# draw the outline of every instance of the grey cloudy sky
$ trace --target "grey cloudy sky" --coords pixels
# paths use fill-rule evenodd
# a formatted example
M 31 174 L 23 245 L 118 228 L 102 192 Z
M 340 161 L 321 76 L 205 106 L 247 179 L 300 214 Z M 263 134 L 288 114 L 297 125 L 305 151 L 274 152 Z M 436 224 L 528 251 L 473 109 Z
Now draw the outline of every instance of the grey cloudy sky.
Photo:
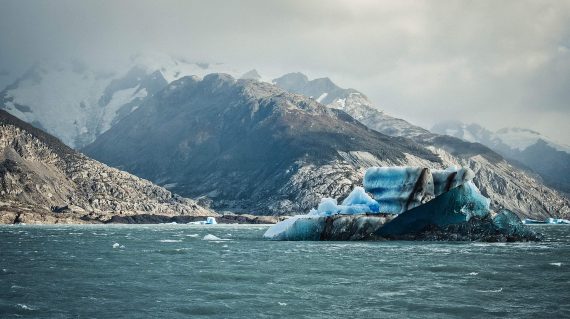
M 118 57 L 146 51 L 163 52 L 201 61 L 217 61 L 254 68 L 272 75 L 293 71 L 302 71 L 313 77 L 329 76 L 341 86 L 355 88 L 367 94 L 381 109 L 426 127 L 442 120 L 456 119 L 479 123 L 492 129 L 508 126 L 521 126 L 535 129 L 570 145 L 570 1 L 400 1 L 351 0 L 293 1 L 57 1 L 0 0 L 0 76 L 14 76 L 37 59 L 76 56 L 99 63 Z

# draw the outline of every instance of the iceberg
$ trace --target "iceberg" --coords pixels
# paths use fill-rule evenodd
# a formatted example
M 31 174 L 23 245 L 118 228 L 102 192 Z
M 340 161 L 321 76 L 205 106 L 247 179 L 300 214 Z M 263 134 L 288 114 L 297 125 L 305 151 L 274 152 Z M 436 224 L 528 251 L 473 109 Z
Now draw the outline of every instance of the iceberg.
M 267 230 L 263 237 L 274 240 L 378 240 L 395 239 L 418 240 L 462 240 L 507 241 L 540 240 L 541 236 L 524 225 L 516 214 L 507 210 L 502 210 L 495 214 L 490 208 L 490 200 L 481 194 L 472 180 L 475 175 L 469 168 L 453 167 L 443 170 L 432 170 L 420 167 L 372 167 L 366 171 L 363 182 L 364 187 L 356 187 L 339 205 L 336 199 L 323 198 L 316 209 L 312 209 L 307 215 L 297 215 L 276 224 Z

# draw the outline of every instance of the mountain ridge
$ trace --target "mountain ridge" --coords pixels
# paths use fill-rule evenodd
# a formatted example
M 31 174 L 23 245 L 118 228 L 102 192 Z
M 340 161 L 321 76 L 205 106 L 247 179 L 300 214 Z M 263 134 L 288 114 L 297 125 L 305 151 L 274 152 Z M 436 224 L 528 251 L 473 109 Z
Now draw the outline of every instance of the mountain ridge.
M 342 111 L 328 108 L 313 100 L 300 95 L 288 93 L 271 84 L 250 80 L 236 80 L 225 74 L 211 74 L 200 80 L 190 77 L 175 81 L 110 130 L 84 149 L 86 153 L 114 166 L 120 167 L 161 184 L 174 184 L 173 189 L 180 194 L 192 197 L 210 197 L 216 209 L 251 210 L 256 213 L 285 214 L 305 211 L 315 205 L 319 195 L 310 193 L 313 188 L 318 192 L 319 185 L 329 189 L 332 194 L 345 195 L 363 172 L 362 157 L 379 165 L 404 164 L 410 156 L 438 163 L 440 159 L 428 150 L 406 139 L 390 137 L 369 129 Z M 326 169 L 332 177 L 314 176 L 313 172 Z M 129 145 L 141 145 L 138 150 L 128 149 L 121 153 Z M 347 179 L 337 186 L 332 181 L 338 179 Z M 165 153 L 170 160 L 167 164 L 161 161 Z

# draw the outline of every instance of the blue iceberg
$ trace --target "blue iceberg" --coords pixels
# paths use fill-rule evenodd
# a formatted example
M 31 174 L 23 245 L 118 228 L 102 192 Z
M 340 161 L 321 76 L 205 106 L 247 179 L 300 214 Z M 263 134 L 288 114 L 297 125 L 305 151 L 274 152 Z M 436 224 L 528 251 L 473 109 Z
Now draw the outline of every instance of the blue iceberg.
M 490 210 L 490 200 L 481 194 L 473 182 L 474 174 L 469 168 L 453 167 L 443 170 L 434 170 L 418 167 L 372 167 L 366 171 L 363 183 L 365 188 L 357 187 L 339 204 L 336 199 L 328 198 L 322 199 L 317 208 L 312 210 L 306 215 L 298 215 L 278 223 L 267 230 L 263 237 L 275 240 L 372 240 L 395 239 L 420 240 L 467 240 L 502 241 L 540 240 L 540 235 L 533 232 L 524 225 L 516 214 L 506 210 L 495 213 Z

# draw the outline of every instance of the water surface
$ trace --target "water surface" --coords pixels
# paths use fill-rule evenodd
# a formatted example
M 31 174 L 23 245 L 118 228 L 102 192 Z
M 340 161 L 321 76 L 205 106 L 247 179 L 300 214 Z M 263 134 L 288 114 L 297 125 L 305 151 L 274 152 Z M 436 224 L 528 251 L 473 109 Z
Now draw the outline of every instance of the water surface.
M 546 241 L 539 243 L 509 243 L 369 242 L 273 242 L 260 239 L 268 226 L 246 225 L 218 225 L 214 226 L 182 225 L 110 225 L 40 226 L 0 226 L 0 317 L 59 318 L 266 318 L 402 318 L 484 318 L 493 317 L 516 318 L 551 318 L 570 317 L 570 226 L 532 226 L 546 235 Z M 211 241 L 201 240 L 209 233 L 225 240 Z

